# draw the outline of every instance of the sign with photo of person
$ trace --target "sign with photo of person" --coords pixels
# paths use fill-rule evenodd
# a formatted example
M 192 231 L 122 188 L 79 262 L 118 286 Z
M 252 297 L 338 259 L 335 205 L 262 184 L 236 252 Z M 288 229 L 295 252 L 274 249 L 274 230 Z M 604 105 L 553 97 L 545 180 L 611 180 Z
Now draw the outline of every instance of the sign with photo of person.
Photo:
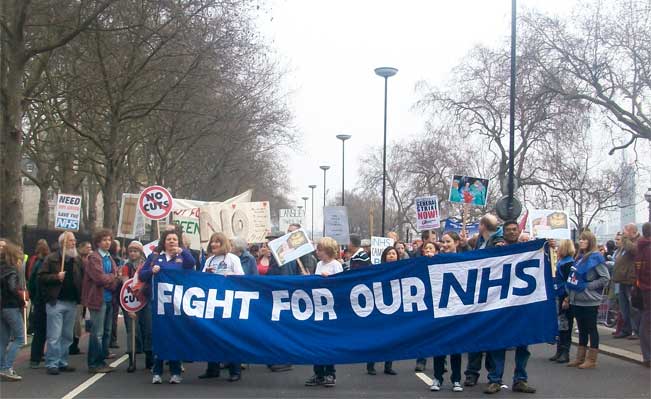
M 271 241 L 267 244 L 277 262 L 281 266 L 289 262 L 314 251 L 315 249 L 313 245 L 310 241 L 304 229 L 301 228 Z
M 454 175 L 451 182 L 449 198 L 449 202 L 465 204 L 476 206 L 485 206 L 486 204 L 489 180 L 481 178 L 457 175 Z
M 528 215 L 528 229 L 532 238 L 563 239 L 571 239 L 571 234 L 569 222 L 569 217 L 566 212 L 558 210 L 532 210 Z

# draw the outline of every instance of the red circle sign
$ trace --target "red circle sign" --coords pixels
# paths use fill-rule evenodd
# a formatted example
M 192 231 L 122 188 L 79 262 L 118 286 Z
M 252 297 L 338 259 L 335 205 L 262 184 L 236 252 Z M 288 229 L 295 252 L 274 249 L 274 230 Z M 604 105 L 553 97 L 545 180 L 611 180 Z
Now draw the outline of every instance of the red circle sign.
M 146 306 L 147 301 L 140 301 L 133 293 L 131 288 L 135 284 L 136 280 L 134 277 L 125 281 L 120 291 L 120 303 L 124 309 L 128 312 L 137 312 Z
M 143 215 L 149 219 L 158 220 L 162 219 L 168 216 L 172 209 L 173 199 L 168 190 L 160 186 L 149 186 L 140 195 L 138 202 L 139 208 Z

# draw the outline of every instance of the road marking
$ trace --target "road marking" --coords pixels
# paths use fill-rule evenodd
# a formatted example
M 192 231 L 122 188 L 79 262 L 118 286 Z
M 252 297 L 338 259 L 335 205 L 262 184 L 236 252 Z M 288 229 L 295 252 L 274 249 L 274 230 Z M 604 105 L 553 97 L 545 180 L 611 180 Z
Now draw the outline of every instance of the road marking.
M 73 399 L 95 383 L 108 373 L 97 373 L 78 386 L 66 395 L 61 398 L 63 399 Z M 128 355 L 126 354 L 110 364 L 110 367 L 116 367 L 128 359 Z
M 415 375 L 423 381 L 428 387 L 432 385 L 433 384 L 433 380 L 430 378 L 424 373 L 420 372 L 416 372 Z

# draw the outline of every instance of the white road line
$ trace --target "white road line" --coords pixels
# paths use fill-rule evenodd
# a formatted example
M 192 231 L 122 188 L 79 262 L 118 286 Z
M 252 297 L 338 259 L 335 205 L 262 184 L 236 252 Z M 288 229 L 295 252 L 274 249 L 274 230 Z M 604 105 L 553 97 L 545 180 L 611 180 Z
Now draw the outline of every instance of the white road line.
M 416 372 L 415 375 L 423 381 L 428 387 L 432 385 L 433 384 L 433 380 L 430 378 L 424 373 L 420 372 Z
M 99 373 L 94 375 L 78 386 L 66 395 L 61 398 L 63 399 L 73 399 L 95 383 L 108 373 Z M 126 354 L 110 364 L 110 367 L 116 367 L 128 359 L 128 355 Z

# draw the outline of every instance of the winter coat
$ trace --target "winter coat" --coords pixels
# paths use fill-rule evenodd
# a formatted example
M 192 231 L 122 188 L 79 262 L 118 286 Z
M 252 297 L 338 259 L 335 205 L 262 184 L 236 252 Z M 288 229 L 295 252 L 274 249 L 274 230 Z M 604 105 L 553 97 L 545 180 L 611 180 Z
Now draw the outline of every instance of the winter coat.
M 646 291 L 651 291 L 651 238 L 641 237 L 637 243 L 637 254 L 635 260 L 637 283 L 640 289 Z
M 61 252 L 57 251 L 49 255 L 45 260 L 43 265 L 40 269 L 38 274 L 39 280 L 39 285 L 46 301 L 53 305 L 56 304 L 61 292 L 64 283 L 58 279 L 58 274 L 61 270 Z M 79 298 L 81 293 L 82 281 L 82 266 L 81 259 L 77 257 L 72 258 L 66 257 L 64 268 L 68 276 L 72 274 L 72 288 L 77 291 L 71 294 L 74 302 L 79 303 Z
M 0 308 L 22 308 L 25 303 L 23 299 L 23 294 L 19 284 L 18 271 L 15 266 L 7 264 L 4 260 L 0 260 L 0 297 L 1 295 L 0 304 Z
M 104 289 L 115 291 L 118 284 L 117 273 L 117 267 L 114 259 L 109 256 L 111 260 L 111 273 L 104 273 L 103 260 L 101 254 L 97 251 L 93 251 L 85 261 L 81 299 L 82 304 L 91 310 L 95 311 L 100 310 L 104 300 Z
M 580 258 L 576 262 L 571 268 L 570 274 L 566 282 L 566 289 L 568 293 L 570 304 L 576 306 L 598 306 L 601 302 L 604 287 L 608 284 L 610 277 L 608 270 L 605 264 L 605 260 L 599 252 L 594 252 Z
M 615 261 L 613 273 L 613 281 L 616 283 L 631 285 L 635 284 L 636 279 L 635 260 L 637 252 L 637 239 L 632 240 L 622 236 L 622 248 L 618 249 L 615 256 Z

